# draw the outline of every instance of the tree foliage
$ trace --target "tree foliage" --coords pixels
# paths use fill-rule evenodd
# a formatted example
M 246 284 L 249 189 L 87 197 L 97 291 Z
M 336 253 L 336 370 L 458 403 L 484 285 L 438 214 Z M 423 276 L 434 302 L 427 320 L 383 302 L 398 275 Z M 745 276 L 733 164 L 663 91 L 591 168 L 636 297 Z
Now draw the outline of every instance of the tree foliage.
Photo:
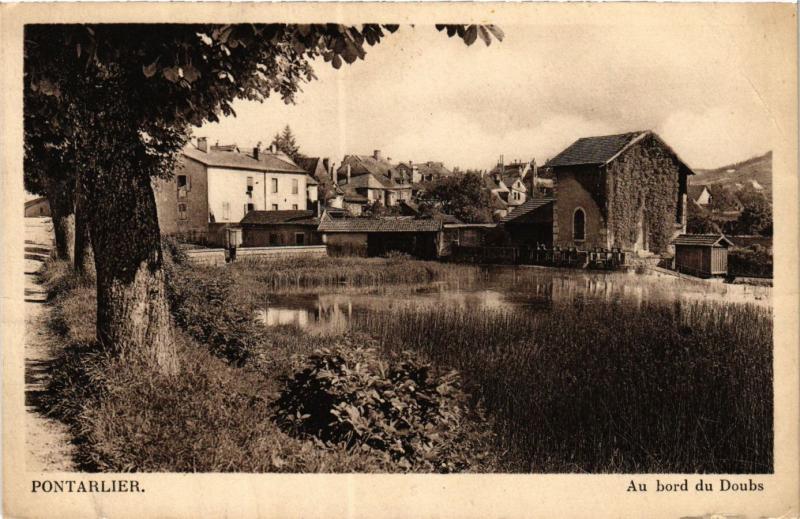
M 771 236 L 773 232 L 773 222 L 772 209 L 768 200 L 758 192 L 756 196 L 752 196 L 747 198 L 743 201 L 744 207 L 737 221 L 737 229 L 740 234 L 756 234 L 766 236 Z
M 293 160 L 296 161 L 305 156 L 300 151 L 299 146 L 296 141 L 296 138 L 289 125 L 287 124 L 281 132 L 275 135 L 270 146 L 275 146 L 277 150 L 283 152 Z
M 694 202 L 690 200 L 687 217 L 687 232 L 691 234 L 717 234 L 721 232 L 720 228 L 714 220 L 709 212 Z
M 480 175 L 473 173 L 467 173 L 463 175 L 452 175 L 438 178 L 431 182 L 426 189 L 427 197 L 426 212 L 439 211 L 456 217 L 464 222 L 473 223 L 486 223 L 492 221 L 490 193 L 485 188 Z
M 333 24 L 298 25 L 274 24 L 75 24 L 45 25 L 29 24 L 24 29 L 24 112 L 26 187 L 39 192 L 48 181 L 70 175 L 80 179 L 97 274 L 97 329 L 99 342 L 117 352 L 141 351 L 167 373 L 175 372 L 170 363 L 172 338 L 165 292 L 162 254 L 152 178 L 169 178 L 175 169 L 178 153 L 188 140 L 193 126 L 234 114 L 233 102 L 238 99 L 262 101 L 274 93 L 290 104 L 304 82 L 316 78 L 311 63 L 319 58 L 337 68 L 365 57 L 366 47 L 377 44 L 399 26 L 371 24 L 352 26 Z M 499 30 L 462 26 L 439 27 L 471 44 L 480 36 L 488 45 L 490 34 L 502 39 Z M 68 176 L 58 189 L 59 200 L 73 196 L 76 187 Z

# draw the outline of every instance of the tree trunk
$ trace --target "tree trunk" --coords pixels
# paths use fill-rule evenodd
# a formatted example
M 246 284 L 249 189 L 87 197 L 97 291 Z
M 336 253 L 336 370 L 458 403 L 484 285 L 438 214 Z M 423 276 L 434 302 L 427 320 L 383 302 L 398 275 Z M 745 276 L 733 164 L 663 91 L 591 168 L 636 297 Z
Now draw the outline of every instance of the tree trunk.
M 177 369 L 170 315 L 168 306 L 159 230 L 154 196 L 149 177 L 131 175 L 127 170 L 123 160 L 108 165 L 113 171 L 96 172 L 90 182 L 86 183 L 89 209 L 90 237 L 95 261 L 97 294 L 97 338 L 105 347 L 122 356 L 143 359 L 163 374 L 173 374 Z
M 70 224 L 68 217 L 72 213 L 72 209 L 65 183 L 57 180 L 48 180 L 46 187 L 47 199 L 50 206 L 51 218 L 54 230 L 56 258 L 66 260 L 70 259 L 70 237 L 71 235 Z
M 87 272 L 91 255 L 91 246 L 89 238 L 89 225 L 87 211 L 87 203 L 83 183 L 82 175 L 78 174 L 75 190 L 75 203 L 73 263 L 73 267 L 76 272 L 83 275 Z

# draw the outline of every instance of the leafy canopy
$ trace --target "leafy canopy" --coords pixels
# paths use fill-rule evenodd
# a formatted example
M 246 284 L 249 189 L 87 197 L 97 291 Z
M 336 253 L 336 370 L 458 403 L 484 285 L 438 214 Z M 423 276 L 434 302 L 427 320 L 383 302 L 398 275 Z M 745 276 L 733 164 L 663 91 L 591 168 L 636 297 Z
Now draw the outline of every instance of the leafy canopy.
M 187 142 L 191 126 L 235 114 L 232 103 L 237 99 L 262 101 L 274 93 L 290 104 L 303 83 L 316 78 L 311 62 L 319 57 L 336 68 L 366 57 L 366 47 L 378 44 L 400 26 L 372 24 L 349 26 L 337 24 L 248 24 L 226 25 L 202 24 L 113 24 L 67 25 L 27 25 L 25 31 L 25 58 L 26 132 L 26 159 L 34 163 L 47 155 L 43 151 L 54 146 L 60 151 L 95 140 L 78 138 L 75 132 L 121 134 L 126 138 L 116 144 L 132 151 L 130 159 L 137 159 L 136 170 L 148 175 L 169 175 L 174 153 Z M 502 40 L 503 33 L 494 26 L 449 25 L 436 27 L 471 44 L 479 37 L 488 45 L 493 37 Z M 45 163 L 33 169 L 52 170 Z

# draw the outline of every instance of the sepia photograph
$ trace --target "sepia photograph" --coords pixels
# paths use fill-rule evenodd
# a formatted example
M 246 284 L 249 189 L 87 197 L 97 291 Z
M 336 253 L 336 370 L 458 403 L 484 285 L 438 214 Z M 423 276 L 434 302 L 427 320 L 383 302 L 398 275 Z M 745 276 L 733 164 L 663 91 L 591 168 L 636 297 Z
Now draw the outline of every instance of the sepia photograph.
M 768 99 L 774 85 L 796 84 L 797 68 L 776 72 L 754 58 L 754 50 L 795 53 L 768 31 L 792 34 L 796 10 L 753 7 L 681 19 L 665 6 L 672 23 L 656 22 L 657 11 L 630 23 L 594 21 L 591 7 L 570 18 L 499 17 L 424 17 L 342 17 L 321 8 L 308 24 L 263 16 L 210 20 L 27 22 L 21 25 L 19 169 L 6 170 L 25 191 L 5 201 L 19 216 L 15 231 L 24 241 L 24 295 L 19 354 L 24 361 L 24 411 L 16 423 L 25 444 L 16 471 L 41 474 L 25 481 L 27 497 L 81 492 L 138 494 L 153 490 L 136 475 L 152 473 L 512 475 L 619 475 L 618 497 L 639 493 L 715 493 L 720 497 L 766 494 L 780 458 L 776 422 L 798 417 L 794 392 L 778 407 L 776 367 L 797 361 L 797 330 L 786 331 L 791 356 L 776 353 L 776 301 L 788 301 L 777 282 L 780 251 L 796 246 L 796 202 L 781 210 L 780 189 L 792 188 L 775 171 L 796 177 L 796 117 L 784 126 Z M 696 517 L 747 517 L 718 510 L 701 509 Z

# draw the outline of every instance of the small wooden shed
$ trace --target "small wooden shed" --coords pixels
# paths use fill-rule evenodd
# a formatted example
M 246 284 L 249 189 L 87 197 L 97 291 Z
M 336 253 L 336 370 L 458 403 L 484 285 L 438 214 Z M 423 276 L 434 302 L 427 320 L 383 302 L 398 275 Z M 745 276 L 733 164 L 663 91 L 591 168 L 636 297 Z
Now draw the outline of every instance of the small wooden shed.
M 675 247 L 675 269 L 680 272 L 699 277 L 726 276 L 728 271 L 728 248 L 734 244 L 722 234 L 683 234 L 674 239 L 673 243 Z

